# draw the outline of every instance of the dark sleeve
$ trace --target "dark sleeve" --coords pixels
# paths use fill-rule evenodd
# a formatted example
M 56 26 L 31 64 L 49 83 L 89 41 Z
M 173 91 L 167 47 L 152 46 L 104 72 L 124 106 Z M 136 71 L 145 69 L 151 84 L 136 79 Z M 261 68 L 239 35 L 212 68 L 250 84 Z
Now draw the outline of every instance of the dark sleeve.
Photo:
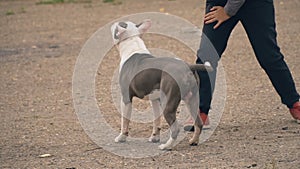
M 228 0 L 225 6 L 224 7 L 225 12 L 230 16 L 234 16 L 245 2 L 245 0 Z

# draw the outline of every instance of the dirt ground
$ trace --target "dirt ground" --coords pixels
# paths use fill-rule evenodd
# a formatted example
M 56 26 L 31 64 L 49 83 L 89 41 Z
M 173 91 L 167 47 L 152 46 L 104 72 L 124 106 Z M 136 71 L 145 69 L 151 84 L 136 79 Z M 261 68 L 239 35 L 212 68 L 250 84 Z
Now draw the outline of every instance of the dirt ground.
M 300 125 L 293 121 L 286 107 L 282 105 L 279 98 L 267 77 L 258 64 L 242 26 L 238 25 L 233 32 L 222 60 L 226 73 L 227 89 L 227 95 L 224 113 L 218 126 L 213 135 L 204 143 L 195 147 L 189 147 L 185 139 L 172 150 L 157 156 L 138 159 L 121 157 L 110 153 L 93 143 L 84 131 L 80 124 L 73 107 L 72 90 L 72 79 L 75 63 L 81 49 L 90 36 L 101 27 L 115 19 L 131 14 L 142 12 L 166 12 L 186 19 L 201 28 L 203 14 L 204 2 L 196 0 L 154 0 L 150 1 L 132 0 L 119 1 L 115 3 L 103 3 L 101 0 L 81 3 L 68 3 L 49 5 L 36 5 L 37 0 L 17 1 L 0 0 L 0 101 L 0 168 L 150 168 L 180 168 L 227 169 L 231 168 L 286 169 L 299 169 L 300 163 Z M 294 77 L 297 88 L 300 90 L 300 61 L 299 57 L 300 49 L 300 3 L 296 0 L 283 1 L 275 0 L 278 42 Z M 109 99 L 110 76 L 120 61 L 114 48 L 100 66 L 106 69 L 96 76 L 97 86 L 102 85 L 106 87 L 96 89 L 98 101 L 108 106 L 103 111 L 114 125 L 118 128 L 120 121 Z M 186 49 L 179 47 L 177 42 L 172 43 L 163 43 L 166 49 L 177 52 L 178 56 L 186 56 Z M 146 35 L 146 44 L 152 47 L 160 47 L 157 42 L 162 37 Z M 150 123 L 148 127 L 132 127 L 133 133 L 151 133 Z M 191 61 L 195 59 L 189 55 L 181 58 Z M 42 154 L 50 154 L 50 156 L 42 158 Z

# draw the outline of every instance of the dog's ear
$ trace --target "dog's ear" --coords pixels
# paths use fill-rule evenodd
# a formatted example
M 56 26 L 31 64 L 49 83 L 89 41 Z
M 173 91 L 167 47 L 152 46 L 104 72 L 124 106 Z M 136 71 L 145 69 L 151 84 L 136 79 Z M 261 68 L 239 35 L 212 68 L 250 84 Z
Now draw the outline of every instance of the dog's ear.
M 141 23 L 135 26 L 138 28 L 140 34 L 142 34 L 146 32 L 147 32 L 147 31 L 151 26 L 151 20 L 149 19 L 147 19 L 145 20 Z

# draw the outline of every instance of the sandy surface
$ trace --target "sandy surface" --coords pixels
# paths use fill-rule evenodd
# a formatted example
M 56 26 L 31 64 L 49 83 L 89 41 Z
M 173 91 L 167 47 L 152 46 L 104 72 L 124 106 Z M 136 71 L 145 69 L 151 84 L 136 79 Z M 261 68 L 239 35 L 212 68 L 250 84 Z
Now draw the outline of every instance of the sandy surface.
M 187 137 L 172 150 L 157 156 L 138 159 L 121 157 L 107 151 L 95 144 L 87 135 L 80 124 L 73 107 L 72 90 L 72 79 L 75 63 L 81 49 L 90 36 L 100 28 L 115 19 L 131 14 L 142 12 L 163 12 L 179 16 L 200 27 L 203 15 L 204 2 L 195 0 L 178 0 L 170 1 L 154 0 L 150 1 L 126 0 L 119 4 L 106 3 L 94 0 L 90 3 L 70 3 L 51 5 L 36 5 L 36 1 L 9 1 L 1 0 L 0 5 L 0 117 L 0 168 L 179 168 L 237 168 L 298 169 L 300 165 L 300 126 L 293 121 L 286 107 L 282 105 L 279 98 L 267 77 L 258 64 L 244 30 L 239 24 L 233 32 L 226 51 L 222 59 L 226 74 L 227 88 L 227 94 L 224 112 L 218 127 L 210 138 L 201 145 L 194 147 L 187 146 Z M 275 0 L 276 15 L 278 36 L 278 42 L 294 77 L 297 88 L 300 89 L 300 61 L 299 57 L 300 47 L 300 4 L 297 0 L 285 1 Z M 119 116 L 110 99 L 111 76 L 118 65 L 119 60 L 116 50 L 112 48 L 101 64 L 96 79 L 96 96 L 99 104 L 104 105 L 102 110 L 110 124 L 118 131 L 120 123 Z M 195 60 L 193 53 L 180 43 L 155 35 L 146 35 L 144 39 L 148 47 L 157 48 L 161 47 L 170 51 L 191 63 Z M 132 135 L 148 136 L 151 132 L 151 124 L 133 124 L 132 129 Z M 50 157 L 40 158 L 44 154 L 50 154 Z

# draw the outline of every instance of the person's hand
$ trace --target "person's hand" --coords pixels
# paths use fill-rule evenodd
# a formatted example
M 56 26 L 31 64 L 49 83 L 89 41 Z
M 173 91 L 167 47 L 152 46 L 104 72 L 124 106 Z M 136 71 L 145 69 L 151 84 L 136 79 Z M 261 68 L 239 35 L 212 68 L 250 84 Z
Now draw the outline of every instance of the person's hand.
M 214 25 L 214 29 L 216 29 L 224 22 L 230 18 L 230 17 L 225 11 L 223 7 L 219 6 L 215 6 L 211 8 L 209 13 L 206 14 L 204 18 L 204 22 L 205 24 L 209 24 L 215 22 L 217 22 L 215 26 Z

